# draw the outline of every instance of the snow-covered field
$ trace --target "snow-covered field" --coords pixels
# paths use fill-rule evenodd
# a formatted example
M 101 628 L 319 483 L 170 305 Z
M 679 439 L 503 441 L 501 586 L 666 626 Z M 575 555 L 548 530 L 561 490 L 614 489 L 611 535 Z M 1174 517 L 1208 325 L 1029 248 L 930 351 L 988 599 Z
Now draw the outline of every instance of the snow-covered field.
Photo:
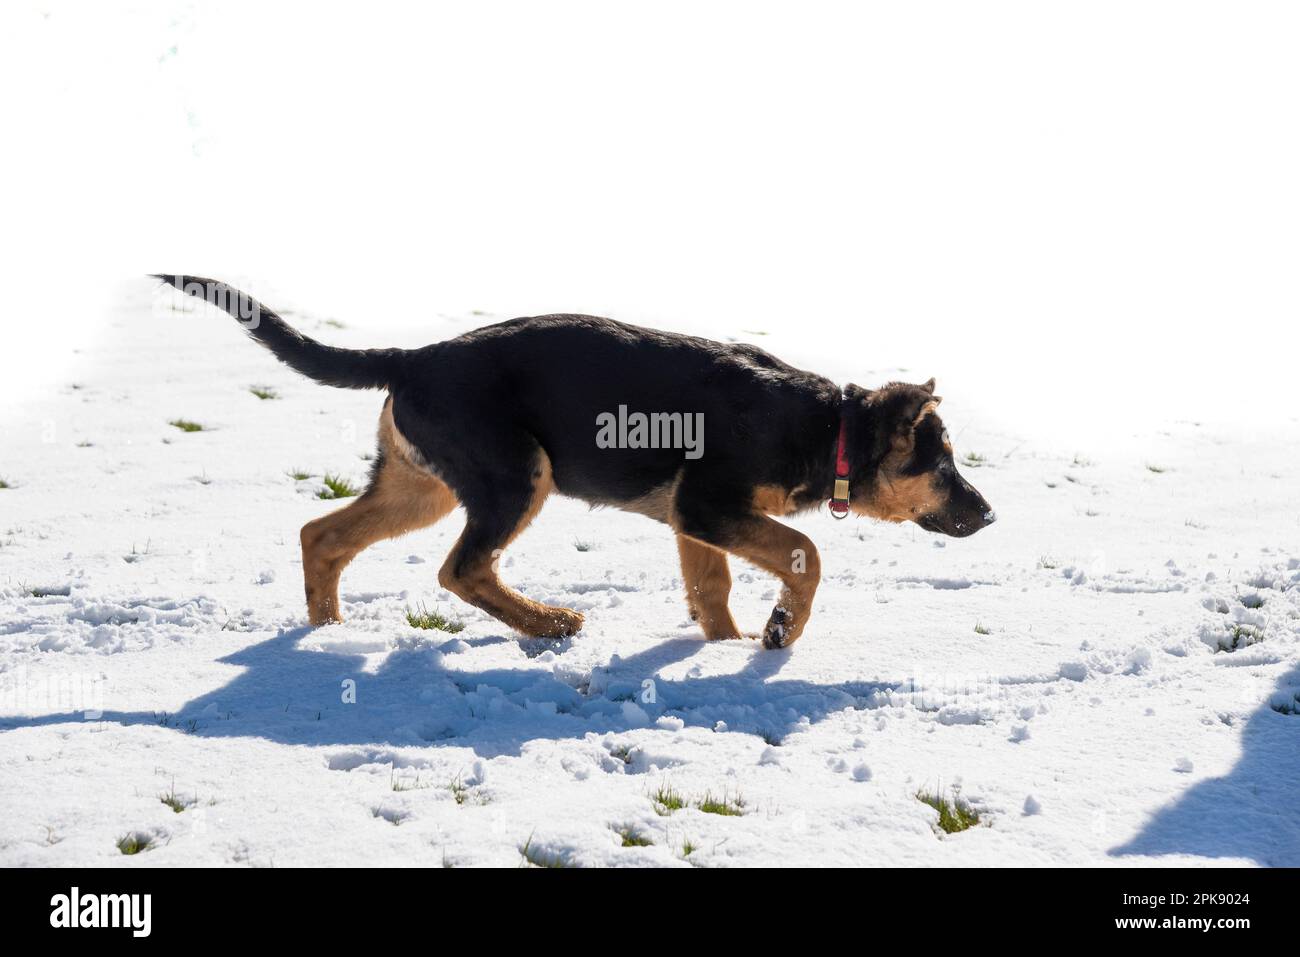
M 754 642 L 705 643 L 686 615 L 672 535 L 649 519 L 554 498 L 503 560 L 503 577 L 531 597 L 584 610 L 586 629 L 565 642 L 526 641 L 438 588 L 435 570 L 461 528 L 459 512 L 431 529 L 368 549 L 343 576 L 345 624 L 313 629 L 305 621 L 297 529 L 340 503 L 317 498 L 325 472 L 363 480 L 382 397 L 321 387 L 279 366 L 223 315 L 161 297 L 144 279 L 126 287 L 98 339 L 87 341 L 65 382 L 3 409 L 0 519 L 0 865 L 511 865 L 523 860 L 580 865 L 1139 865 L 1189 863 L 1300 865 L 1300 517 L 1294 492 L 1300 430 L 1294 418 L 1263 436 L 1186 420 L 1140 425 L 1138 433 L 1078 443 L 981 398 L 978 369 L 890 369 L 854 369 L 859 384 L 938 374 L 946 418 L 968 476 L 1000 513 L 998 524 L 965 541 L 818 512 L 794 520 L 822 549 L 824 577 L 810 628 L 793 649 L 770 653 Z M 497 317 L 439 316 L 428 305 L 393 331 L 368 319 L 285 311 L 287 319 L 328 342 L 354 346 L 439 340 Z M 847 369 L 843 350 L 802 339 L 796 326 L 762 335 L 738 322 L 729 332 L 833 376 Z M 767 618 L 774 582 L 733 560 L 735 615 L 751 631 Z M 945 835 L 918 793 L 942 792 L 979 811 L 977 827 Z M 465 623 L 457 634 L 409 627 L 404 612 L 422 607 Z M 119 839 L 150 839 L 140 855 L 120 854 Z M 709 796 L 740 812 L 722 815 L 698 808 Z M 659 802 L 670 791 L 686 805 L 671 811 Z M 168 424 L 180 418 L 204 426 L 190 433 Z

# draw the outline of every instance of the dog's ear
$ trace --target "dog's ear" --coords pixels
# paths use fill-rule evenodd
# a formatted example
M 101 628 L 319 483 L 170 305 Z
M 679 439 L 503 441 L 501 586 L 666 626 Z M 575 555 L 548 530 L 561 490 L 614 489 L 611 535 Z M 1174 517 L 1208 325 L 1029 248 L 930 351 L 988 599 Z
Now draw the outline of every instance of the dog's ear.
M 942 401 L 942 397 L 934 394 L 936 386 L 936 379 L 932 376 L 928 381 L 920 385 L 920 388 L 932 396 L 932 400 L 936 405 Z
M 915 445 L 916 430 L 928 416 L 937 414 L 938 399 L 929 397 L 928 394 L 920 394 L 912 397 L 900 410 L 904 413 L 897 419 L 891 444 L 894 451 L 901 454 L 910 454 Z
M 875 390 L 864 388 L 857 385 L 849 381 L 843 388 L 843 394 L 847 399 L 863 402 L 869 399 L 873 395 Z
M 876 423 L 874 449 L 879 458 L 891 453 L 898 456 L 909 456 L 915 446 L 915 433 L 918 426 L 930 415 L 936 413 L 939 400 L 929 389 L 923 386 L 899 383 L 891 383 L 872 395 L 870 403 Z

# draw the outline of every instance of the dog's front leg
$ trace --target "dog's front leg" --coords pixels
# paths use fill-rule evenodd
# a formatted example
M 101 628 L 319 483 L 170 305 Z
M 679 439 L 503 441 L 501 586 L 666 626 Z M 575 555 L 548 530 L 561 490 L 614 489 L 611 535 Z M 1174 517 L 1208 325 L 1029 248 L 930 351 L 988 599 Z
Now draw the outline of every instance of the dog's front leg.
M 763 642 L 767 648 L 787 647 L 800 637 L 811 614 L 813 600 L 820 580 L 820 561 L 816 547 L 807 536 L 758 512 L 734 513 L 716 510 L 717 500 L 693 502 L 682 494 L 684 488 L 678 492 L 676 504 L 679 535 L 685 535 L 733 554 L 776 576 L 783 584 L 781 596 L 764 629 Z
M 739 639 L 740 633 L 727 604 L 732 583 L 725 553 L 718 549 L 682 535 L 677 535 L 677 541 L 688 605 L 692 618 L 699 624 L 707 640 Z

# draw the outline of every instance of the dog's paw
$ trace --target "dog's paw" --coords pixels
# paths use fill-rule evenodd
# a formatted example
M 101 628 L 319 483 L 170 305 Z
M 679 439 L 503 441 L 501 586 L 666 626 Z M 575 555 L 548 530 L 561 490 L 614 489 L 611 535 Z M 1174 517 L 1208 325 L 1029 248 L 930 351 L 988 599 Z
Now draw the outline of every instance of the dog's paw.
M 546 624 L 546 637 L 568 638 L 580 631 L 586 618 L 580 613 L 566 608 L 554 608 L 548 615 L 548 620 Z
M 773 611 L 763 631 L 762 639 L 764 647 L 770 649 L 777 649 L 786 647 L 793 639 L 789 627 L 789 614 L 785 608 L 777 606 Z

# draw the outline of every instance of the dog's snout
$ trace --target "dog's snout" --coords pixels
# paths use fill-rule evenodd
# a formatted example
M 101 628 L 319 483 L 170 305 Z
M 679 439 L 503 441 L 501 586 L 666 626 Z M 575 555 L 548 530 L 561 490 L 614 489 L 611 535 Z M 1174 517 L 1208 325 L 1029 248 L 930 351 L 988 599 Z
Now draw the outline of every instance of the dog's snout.
M 995 511 L 979 491 L 968 483 L 964 483 L 965 501 L 960 504 L 959 511 L 962 517 L 958 524 L 962 535 L 969 535 L 988 527 L 996 521 L 997 516 Z

